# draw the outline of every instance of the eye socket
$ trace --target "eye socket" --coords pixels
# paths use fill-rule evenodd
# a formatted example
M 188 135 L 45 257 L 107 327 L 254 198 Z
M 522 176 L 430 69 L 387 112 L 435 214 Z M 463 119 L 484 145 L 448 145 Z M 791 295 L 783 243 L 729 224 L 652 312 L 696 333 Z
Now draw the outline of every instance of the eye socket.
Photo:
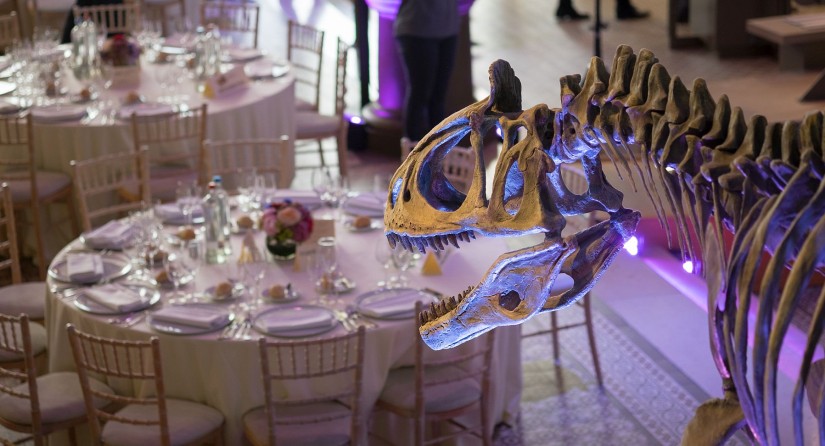
M 513 290 L 510 290 L 505 293 L 499 294 L 499 305 L 503 308 L 509 311 L 514 311 L 516 307 L 520 304 L 522 299 L 517 291 Z

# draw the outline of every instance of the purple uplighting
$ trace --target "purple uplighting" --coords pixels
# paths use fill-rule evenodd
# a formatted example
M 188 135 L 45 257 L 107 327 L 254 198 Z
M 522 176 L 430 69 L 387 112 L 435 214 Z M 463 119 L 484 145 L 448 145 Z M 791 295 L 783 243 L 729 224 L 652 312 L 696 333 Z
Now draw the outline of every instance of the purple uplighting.
M 689 273 L 693 273 L 694 269 L 694 265 L 692 261 L 693 260 L 685 260 L 682 265 L 683 270 Z
M 640 239 L 635 236 L 631 236 L 624 244 L 623 247 L 630 255 L 635 256 L 639 254 L 641 245 Z
M 363 119 L 359 116 L 351 116 L 349 119 L 350 123 L 357 125 L 359 125 L 363 123 Z

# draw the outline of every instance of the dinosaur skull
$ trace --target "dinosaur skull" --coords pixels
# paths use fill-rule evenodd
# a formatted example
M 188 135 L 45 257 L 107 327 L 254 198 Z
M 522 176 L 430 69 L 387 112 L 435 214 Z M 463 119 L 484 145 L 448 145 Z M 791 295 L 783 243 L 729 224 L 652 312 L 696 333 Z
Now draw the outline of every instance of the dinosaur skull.
M 452 348 L 497 326 L 522 323 L 535 314 L 569 305 L 589 290 L 635 228 L 639 215 L 620 208 L 621 194 L 605 184 L 598 159 L 586 158 L 598 152 L 569 133 L 570 121 L 544 105 L 521 111 L 520 84 L 507 63 L 498 61 L 490 68 L 491 96 L 450 116 L 421 140 L 392 177 L 385 213 L 386 236 L 392 246 L 400 245 L 409 250 L 440 250 L 449 244 L 458 247 L 460 241 L 467 242 L 479 235 L 493 237 L 543 233 L 545 241 L 535 246 L 501 255 L 477 285 L 458 295 L 441 301 L 419 315 L 420 334 L 432 349 Z M 455 187 L 445 175 L 445 162 L 450 152 L 468 133 L 475 159 L 472 183 L 465 193 Z M 595 209 L 611 212 L 612 220 L 563 239 L 561 235 L 566 216 Z M 582 158 L 592 190 L 582 195 L 572 194 L 564 185 L 559 173 L 559 163 L 569 162 Z M 481 139 L 497 126 L 503 134 L 504 144 L 496 164 L 489 199 Z M 573 289 L 553 297 L 551 290 L 560 271 L 574 278 Z M 523 128 L 521 139 L 515 136 Z

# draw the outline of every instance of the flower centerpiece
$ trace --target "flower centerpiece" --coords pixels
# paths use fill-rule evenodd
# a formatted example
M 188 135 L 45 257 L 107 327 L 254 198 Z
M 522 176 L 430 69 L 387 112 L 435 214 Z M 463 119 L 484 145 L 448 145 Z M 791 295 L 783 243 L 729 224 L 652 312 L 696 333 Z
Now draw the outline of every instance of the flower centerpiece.
M 113 70 L 112 77 L 112 85 L 116 87 L 120 87 L 136 85 L 140 82 L 140 59 L 141 49 L 138 43 L 124 34 L 117 34 L 106 39 L 102 44 L 100 50 L 100 59 L 105 68 Z
M 297 244 L 307 240 L 312 232 L 313 226 L 313 221 L 310 211 L 299 203 L 286 201 L 272 203 L 264 210 L 261 221 L 262 227 L 266 235 L 266 245 L 269 252 L 277 259 L 290 259 L 294 257 Z

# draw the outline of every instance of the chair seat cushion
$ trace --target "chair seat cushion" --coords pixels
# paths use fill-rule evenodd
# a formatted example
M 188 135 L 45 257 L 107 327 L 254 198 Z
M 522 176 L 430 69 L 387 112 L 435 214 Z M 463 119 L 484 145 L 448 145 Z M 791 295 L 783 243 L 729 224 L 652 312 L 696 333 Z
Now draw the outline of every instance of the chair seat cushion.
M 275 427 L 275 434 L 279 444 L 302 446 L 328 445 L 332 446 L 349 444 L 350 421 L 348 409 L 340 404 L 328 402 L 288 406 L 275 406 L 275 418 L 284 421 L 292 421 L 296 422 L 313 418 L 342 416 L 335 420 L 309 424 L 282 425 L 278 423 Z M 268 444 L 268 428 L 265 407 L 258 407 L 244 414 L 243 421 L 245 433 L 254 444 Z
M 71 177 L 67 174 L 62 172 L 46 171 L 36 171 L 36 180 L 39 198 L 49 197 L 64 189 L 68 188 L 71 184 Z M 31 191 L 30 180 L 28 176 L 28 172 L 16 172 L 12 173 L 4 173 L 0 178 L 9 184 L 12 196 L 13 203 L 25 203 L 30 201 L 31 197 Z
M 167 412 L 171 445 L 187 444 L 219 428 L 224 423 L 224 417 L 219 411 L 211 407 L 190 401 L 166 398 Z M 104 444 L 128 446 L 144 446 L 160 443 L 160 427 L 156 425 L 138 425 L 109 421 L 103 426 L 102 437 Z M 117 412 L 117 415 L 129 418 L 145 420 L 158 420 L 158 406 L 152 405 L 128 405 Z
M 42 325 L 35 323 L 29 323 L 32 349 L 32 352 L 35 357 L 46 350 L 47 338 L 46 330 Z M 21 360 L 23 356 L 20 354 L 13 353 L 5 350 L 0 350 L 0 363 L 4 362 L 17 361 Z M 22 343 L 20 337 L 19 327 L 16 328 L 17 334 L 15 337 L 17 341 L 17 347 L 22 349 Z
M 425 411 L 429 413 L 447 412 L 470 404 L 481 398 L 481 390 L 476 380 L 470 378 L 443 384 L 425 386 L 424 393 Z M 412 411 L 415 406 L 415 372 L 414 367 L 405 367 L 391 370 L 386 381 L 379 400 L 393 406 Z M 430 377 L 437 376 L 441 379 L 459 378 L 467 373 L 455 366 L 425 367 L 425 382 Z
M 342 124 L 342 119 L 338 116 L 330 116 L 312 112 L 298 112 L 295 117 L 296 127 L 296 139 L 308 139 L 318 137 L 327 137 L 336 134 L 339 128 Z
M 26 314 L 31 319 L 45 319 L 46 287 L 45 282 L 26 282 L 24 283 L 10 285 L 0 288 L 0 313 L 2 313 L 16 316 L 22 314 Z
M 85 416 L 85 408 L 83 394 L 77 374 L 73 372 L 57 372 L 38 377 L 36 380 L 42 420 L 43 423 L 57 423 Z M 19 424 L 28 425 L 32 423 L 30 400 L 5 394 L 0 397 L 0 417 Z M 90 385 L 94 390 L 113 392 L 106 385 L 99 381 L 90 378 Z M 17 392 L 28 394 L 28 384 L 21 384 L 14 388 Z M 106 405 L 106 400 L 100 400 L 95 402 L 96 407 L 100 408 Z

